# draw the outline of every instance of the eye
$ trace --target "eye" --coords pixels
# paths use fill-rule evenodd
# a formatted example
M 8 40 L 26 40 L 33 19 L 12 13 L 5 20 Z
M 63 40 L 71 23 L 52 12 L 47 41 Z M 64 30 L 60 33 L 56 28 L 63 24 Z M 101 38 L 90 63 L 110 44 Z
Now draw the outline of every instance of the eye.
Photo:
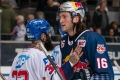
M 64 16 L 63 14 L 63 18 L 66 18 L 65 14 Z

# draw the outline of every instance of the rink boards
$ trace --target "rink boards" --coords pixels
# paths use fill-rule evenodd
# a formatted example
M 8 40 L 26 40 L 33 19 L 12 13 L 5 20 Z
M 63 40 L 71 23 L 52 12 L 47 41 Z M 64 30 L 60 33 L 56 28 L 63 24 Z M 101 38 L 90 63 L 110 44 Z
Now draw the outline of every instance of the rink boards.
M 15 56 L 24 49 L 29 46 L 30 46 L 30 42 L 29 41 L 25 42 L 19 42 L 13 41 L 15 42 L 11 41 L 1 41 L 2 43 L 1 44 L 2 48 L 1 46 L 1 54 L 2 52 L 1 56 L 1 60 L 2 58 L 1 63 L 1 67 L 0 68 L 2 69 L 0 69 L 2 73 L 6 78 L 7 79 L 9 75 L 12 63 Z M 120 43 L 107 43 L 108 51 L 109 56 L 113 67 L 115 79 L 116 80 L 120 79 L 120 73 L 117 68 L 113 63 L 113 60 L 116 60 L 120 66 Z M 54 45 L 58 45 L 60 43 L 58 42 L 53 42 Z M 0 80 L 2 80 L 1 77 Z

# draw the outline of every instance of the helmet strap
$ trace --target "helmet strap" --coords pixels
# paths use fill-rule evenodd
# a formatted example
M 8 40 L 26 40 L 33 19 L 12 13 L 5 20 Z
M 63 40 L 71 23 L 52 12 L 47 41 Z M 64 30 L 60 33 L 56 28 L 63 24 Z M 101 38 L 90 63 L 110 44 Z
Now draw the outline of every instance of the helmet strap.
M 75 38 L 74 29 L 77 23 L 73 23 L 73 18 L 75 17 L 72 18 L 73 28 L 73 35 L 74 33 L 73 38 L 73 51 L 75 48 Z
M 46 42 L 42 39 L 39 39 L 43 42 Z

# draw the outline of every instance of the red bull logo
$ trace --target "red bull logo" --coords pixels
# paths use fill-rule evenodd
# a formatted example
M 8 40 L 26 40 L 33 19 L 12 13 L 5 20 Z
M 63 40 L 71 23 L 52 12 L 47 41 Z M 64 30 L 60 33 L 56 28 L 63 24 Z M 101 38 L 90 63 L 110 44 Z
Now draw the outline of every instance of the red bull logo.
M 78 8 L 83 8 L 82 4 L 75 2 L 71 2 L 73 5 L 76 11 Z
M 86 41 L 87 40 L 78 40 L 78 45 L 81 45 L 81 47 L 85 47 Z
M 98 44 L 97 47 L 97 52 L 101 54 L 105 52 L 105 48 L 104 45 L 102 45 Z
M 81 68 L 82 69 L 91 69 L 87 66 L 89 65 L 89 61 L 86 59 L 85 60 L 86 63 L 79 61 L 78 62 L 73 68 L 75 72 L 79 72 Z
M 82 4 L 75 2 L 75 7 L 83 8 Z

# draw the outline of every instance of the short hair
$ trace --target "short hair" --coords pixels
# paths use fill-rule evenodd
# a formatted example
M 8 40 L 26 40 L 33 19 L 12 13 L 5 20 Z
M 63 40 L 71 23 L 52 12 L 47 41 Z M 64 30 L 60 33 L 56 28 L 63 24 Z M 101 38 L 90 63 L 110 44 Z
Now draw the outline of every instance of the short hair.
M 24 16 L 22 15 L 18 15 L 17 18 L 19 18 L 23 21 L 21 22 L 24 22 Z
M 34 15 L 33 14 L 29 14 L 27 18 L 27 23 L 31 18 L 32 16 L 34 19 Z
M 107 3 L 107 1 L 106 0 L 102 0 L 99 4 L 100 6 L 104 3 L 108 4 Z
M 37 19 L 38 17 L 38 16 L 42 16 L 44 20 L 44 17 L 45 19 L 44 13 L 40 11 L 41 12 L 37 12 Z

